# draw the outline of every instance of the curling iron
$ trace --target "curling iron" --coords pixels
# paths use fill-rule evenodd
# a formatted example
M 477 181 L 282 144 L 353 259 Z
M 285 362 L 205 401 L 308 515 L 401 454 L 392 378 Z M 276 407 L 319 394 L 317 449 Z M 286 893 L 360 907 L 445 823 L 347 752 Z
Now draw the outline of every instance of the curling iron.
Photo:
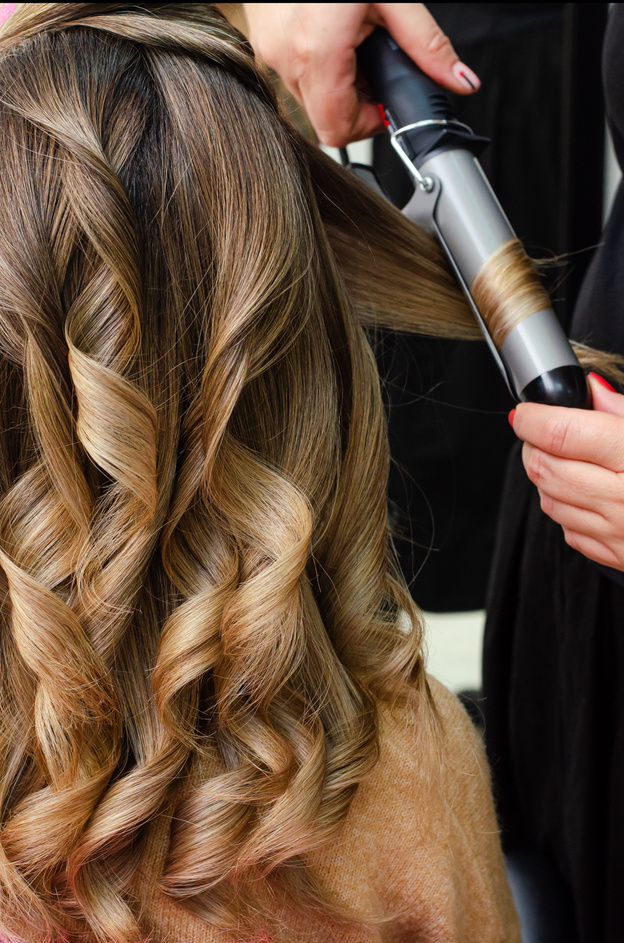
M 445 92 L 419 69 L 398 46 L 388 32 L 378 27 L 358 48 L 358 64 L 377 101 L 393 147 L 413 179 L 416 191 L 402 212 L 440 241 L 514 400 L 582 408 L 591 408 L 591 396 L 585 375 L 535 273 L 476 158 L 489 142 L 456 119 Z M 502 301 L 504 318 L 494 309 Z

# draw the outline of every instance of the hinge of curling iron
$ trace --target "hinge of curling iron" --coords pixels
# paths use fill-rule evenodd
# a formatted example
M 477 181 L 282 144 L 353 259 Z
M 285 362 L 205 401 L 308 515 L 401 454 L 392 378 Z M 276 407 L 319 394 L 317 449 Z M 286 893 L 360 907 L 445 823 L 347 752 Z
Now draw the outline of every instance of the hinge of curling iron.
M 458 128 L 472 134 L 471 128 L 461 122 L 442 119 L 427 119 L 406 125 L 390 133 L 390 141 L 393 148 L 406 167 L 411 176 L 415 179 L 419 188 L 426 192 L 432 192 L 433 184 L 431 177 L 423 177 L 402 146 L 400 140 L 400 136 L 407 132 L 428 127 L 444 126 L 452 128 Z

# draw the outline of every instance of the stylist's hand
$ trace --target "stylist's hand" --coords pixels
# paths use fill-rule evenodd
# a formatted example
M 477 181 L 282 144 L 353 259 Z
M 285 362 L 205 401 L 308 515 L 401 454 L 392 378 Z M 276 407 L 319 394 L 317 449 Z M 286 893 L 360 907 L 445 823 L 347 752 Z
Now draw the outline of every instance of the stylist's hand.
M 523 460 L 528 476 L 539 490 L 542 510 L 563 527 L 566 543 L 596 562 L 624 571 L 624 396 L 612 391 L 600 377 L 590 374 L 594 411 L 587 411 L 525 403 L 518 405 L 512 417 L 514 431 L 523 442 Z
M 379 25 L 384 26 L 408 55 L 436 82 L 459 94 L 469 94 L 481 85 L 477 76 L 460 62 L 450 42 L 422 3 L 250 3 L 244 5 L 252 43 L 256 51 L 281 77 L 285 84 L 304 107 L 322 143 L 337 147 L 371 136 L 383 129 L 377 105 L 361 101 L 356 88 L 356 47 Z

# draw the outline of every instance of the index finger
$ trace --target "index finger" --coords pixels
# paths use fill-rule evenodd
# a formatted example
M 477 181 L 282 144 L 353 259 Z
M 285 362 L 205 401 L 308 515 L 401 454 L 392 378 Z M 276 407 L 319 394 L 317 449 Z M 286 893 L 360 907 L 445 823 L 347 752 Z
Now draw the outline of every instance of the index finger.
M 310 62 L 308 69 L 299 81 L 299 92 L 311 122 L 321 142 L 339 148 L 352 141 L 372 136 L 384 128 L 376 104 L 360 101 L 355 85 L 357 67 L 355 50 L 347 52 L 342 49 L 323 62 L 317 59 Z
M 603 412 L 548 406 L 532 403 L 522 403 L 516 409 L 512 428 L 519 438 L 548 453 L 559 457 L 586 462 L 618 472 L 624 471 L 624 421 L 622 417 Z

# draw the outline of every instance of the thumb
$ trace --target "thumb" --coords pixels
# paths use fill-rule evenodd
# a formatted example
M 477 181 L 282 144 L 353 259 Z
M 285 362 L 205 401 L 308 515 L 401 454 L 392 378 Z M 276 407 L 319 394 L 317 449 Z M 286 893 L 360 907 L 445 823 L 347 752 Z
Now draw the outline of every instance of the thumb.
M 595 410 L 613 414 L 624 418 L 624 396 L 616 392 L 610 384 L 602 377 L 593 372 L 588 375 L 592 394 L 593 406 Z
M 474 72 L 461 62 L 450 41 L 423 3 L 377 3 L 373 5 L 378 16 L 399 45 L 427 75 L 439 84 L 458 94 L 470 94 L 480 88 L 480 81 Z

